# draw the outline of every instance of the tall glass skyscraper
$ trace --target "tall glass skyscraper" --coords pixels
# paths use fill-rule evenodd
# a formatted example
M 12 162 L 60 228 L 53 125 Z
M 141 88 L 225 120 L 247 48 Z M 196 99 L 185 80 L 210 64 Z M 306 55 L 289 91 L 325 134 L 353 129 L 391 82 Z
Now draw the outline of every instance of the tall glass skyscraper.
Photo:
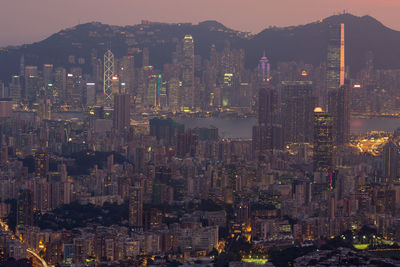
M 333 160 L 333 151 L 332 128 L 332 117 L 328 114 L 327 114 L 322 108 L 318 107 L 314 109 L 314 151 L 313 155 L 314 165 L 314 172 L 328 172 L 332 170 Z
M 192 108 L 194 104 L 193 105 L 194 99 L 193 100 L 194 90 L 194 43 L 192 35 L 185 35 L 183 42 L 183 57 L 182 72 L 183 90 L 182 105 L 187 108 Z
M 328 107 L 328 111 L 332 118 L 333 126 L 332 124 L 333 141 L 336 146 L 342 145 L 348 143 L 350 132 L 350 85 L 345 83 L 345 46 L 344 23 L 336 25 L 332 25 L 330 29 L 330 37 L 328 46 L 327 61 L 327 93 L 325 98 L 325 102 Z
M 345 71 L 345 50 L 344 27 L 344 23 L 337 25 L 331 25 L 329 31 L 329 40 L 327 52 L 327 75 L 326 80 L 328 93 L 332 90 L 338 89 L 342 85 L 344 85 Z

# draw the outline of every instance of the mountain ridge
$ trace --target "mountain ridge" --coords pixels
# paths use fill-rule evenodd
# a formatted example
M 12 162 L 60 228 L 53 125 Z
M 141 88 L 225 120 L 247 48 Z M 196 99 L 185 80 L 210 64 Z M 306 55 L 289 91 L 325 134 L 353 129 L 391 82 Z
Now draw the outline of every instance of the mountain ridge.
M 246 67 L 254 68 L 265 50 L 273 67 L 280 61 L 302 61 L 310 64 L 317 65 L 325 61 L 326 53 L 328 26 L 335 23 L 345 23 L 347 64 L 353 73 L 358 72 L 363 66 L 366 53 L 371 50 L 375 56 L 377 68 L 400 68 L 400 38 L 400 32 L 389 28 L 371 16 L 358 16 L 347 14 L 334 15 L 321 20 L 297 26 L 277 27 L 269 27 L 256 34 L 251 34 L 229 28 L 217 21 L 213 20 L 204 21 L 197 24 L 187 23 L 169 23 L 147 22 L 141 24 L 121 26 L 104 24 L 100 22 L 90 22 L 77 25 L 62 30 L 49 36 L 41 41 L 16 47 L 4 48 L 0 50 L 0 80 L 8 80 L 14 74 L 18 73 L 20 56 L 24 53 L 26 65 L 36 65 L 40 66 L 45 63 L 51 63 L 56 66 L 69 65 L 67 60 L 69 55 L 85 58 L 86 63 L 82 66 L 86 71 L 90 71 L 89 63 L 91 54 L 95 50 L 100 59 L 109 43 L 117 58 L 126 55 L 133 47 L 139 51 L 144 47 L 150 47 L 150 63 L 161 70 L 163 64 L 171 62 L 171 54 L 176 48 L 177 41 L 181 40 L 185 34 L 192 34 L 195 42 L 195 53 L 207 59 L 211 45 L 215 44 L 218 50 L 222 49 L 228 40 L 233 48 L 244 48 L 246 56 Z M 136 52 L 136 65 L 140 66 L 141 54 Z

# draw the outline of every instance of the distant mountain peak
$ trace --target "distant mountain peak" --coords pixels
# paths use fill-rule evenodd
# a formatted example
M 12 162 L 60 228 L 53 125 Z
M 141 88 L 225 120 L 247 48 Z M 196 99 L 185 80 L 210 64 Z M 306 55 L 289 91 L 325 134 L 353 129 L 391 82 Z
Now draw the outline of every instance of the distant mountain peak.
M 368 23 L 372 23 L 376 24 L 383 25 L 383 24 L 371 16 L 370 15 L 358 16 L 348 13 L 342 13 L 344 14 L 339 14 L 333 15 L 322 20 L 322 21 L 326 22 L 335 23 L 350 23 L 357 22 Z
M 197 25 L 202 26 L 204 26 L 208 28 L 214 28 L 225 29 L 229 29 L 226 26 L 219 22 L 215 20 L 208 20 L 201 22 Z

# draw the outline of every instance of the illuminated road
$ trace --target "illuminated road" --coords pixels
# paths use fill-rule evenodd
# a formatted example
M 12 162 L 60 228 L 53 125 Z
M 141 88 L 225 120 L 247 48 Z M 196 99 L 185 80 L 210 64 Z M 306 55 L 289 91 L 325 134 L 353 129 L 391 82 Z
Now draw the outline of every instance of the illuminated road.
M 44 267 L 48 267 L 48 265 L 43 258 L 40 257 L 37 253 L 32 250 L 28 248 L 27 247 L 27 252 L 33 255 L 33 256 L 39 260 Z M 13 239 L 18 239 L 14 234 L 9 228 L 7 224 L 4 221 L 0 220 L 0 225 L 3 230 L 7 232 L 11 233 Z
M 27 249 L 27 252 L 31 254 L 35 257 L 41 262 L 44 267 L 48 267 L 47 263 L 36 253 L 30 249 Z

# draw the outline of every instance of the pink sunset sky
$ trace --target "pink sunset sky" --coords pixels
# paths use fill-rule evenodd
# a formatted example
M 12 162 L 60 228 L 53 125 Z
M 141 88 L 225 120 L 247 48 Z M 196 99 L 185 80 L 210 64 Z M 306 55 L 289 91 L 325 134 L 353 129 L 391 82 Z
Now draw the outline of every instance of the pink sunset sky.
M 231 28 L 256 33 L 269 26 L 284 26 L 304 24 L 345 11 L 357 15 L 371 15 L 390 28 L 400 30 L 400 21 L 398 17 L 400 12 L 400 0 L 81 0 L 0 0 L 0 46 L 28 43 L 39 41 L 60 30 L 81 23 L 96 21 L 109 24 L 120 25 L 131 25 L 138 24 L 143 19 L 161 22 L 191 22 L 195 23 L 206 20 L 216 20 Z

